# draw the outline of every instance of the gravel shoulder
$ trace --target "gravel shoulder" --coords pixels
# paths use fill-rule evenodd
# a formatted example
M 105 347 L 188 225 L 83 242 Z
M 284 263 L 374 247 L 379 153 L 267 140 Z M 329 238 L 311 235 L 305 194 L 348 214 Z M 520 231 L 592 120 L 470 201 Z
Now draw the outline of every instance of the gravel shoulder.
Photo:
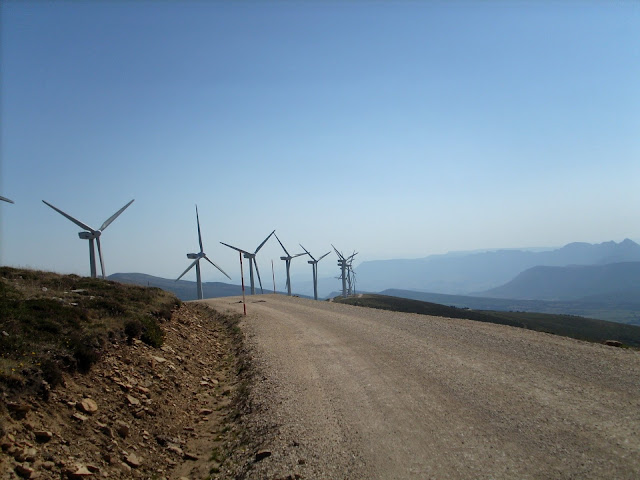
M 275 295 L 248 297 L 248 315 L 241 323 L 255 370 L 250 396 L 251 409 L 245 421 L 258 447 L 271 455 L 246 467 L 245 478 L 528 478 L 637 478 L 640 473 L 640 354 L 636 351 L 619 349 L 521 329 L 469 321 L 390 312 Z M 237 296 L 203 301 L 221 312 L 242 312 Z

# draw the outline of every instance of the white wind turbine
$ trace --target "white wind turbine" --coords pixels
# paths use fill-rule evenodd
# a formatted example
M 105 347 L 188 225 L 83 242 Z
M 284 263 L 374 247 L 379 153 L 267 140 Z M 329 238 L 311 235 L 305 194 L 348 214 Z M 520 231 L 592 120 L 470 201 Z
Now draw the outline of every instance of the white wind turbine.
M 288 296 L 292 295 L 290 276 L 290 268 L 291 260 L 299 256 L 305 255 L 305 253 L 300 253 L 292 256 L 286 249 L 276 234 L 275 236 L 278 241 L 286 254 L 287 255 L 279 258 L 284 261 L 285 261 L 286 265 L 286 274 L 287 280 L 286 280 Z
M 272 235 L 275 233 L 275 230 L 270 233 L 262 243 L 257 248 L 253 254 L 249 252 L 223 242 L 220 243 L 241 253 L 245 258 L 249 259 L 250 269 L 250 278 L 251 294 L 255 296 L 255 289 L 253 269 L 254 265 L 256 270 L 261 290 L 263 293 L 262 287 L 261 280 L 258 267 L 257 262 L 255 257 L 258 252 Z
M 300 243 L 300 245 L 306 253 L 312 260 L 307 262 L 312 265 L 313 275 L 314 297 L 315 300 L 318 300 L 317 285 L 317 263 L 325 257 L 330 253 L 330 251 L 323 255 L 316 260 Z
M 200 251 L 197 253 L 188 253 L 187 258 L 194 260 L 192 264 L 175 280 L 176 282 L 195 266 L 196 267 L 197 287 L 197 299 L 203 299 L 203 293 L 200 267 L 199 262 L 203 258 L 209 262 L 228 278 L 231 279 L 221 268 L 209 259 L 203 250 L 203 246 L 197 206 L 196 204 L 196 210 L 198 233 Z
M 82 239 L 89 240 L 90 260 L 91 277 L 97 278 L 96 269 L 95 254 L 94 239 L 97 246 L 103 280 L 105 277 L 105 268 L 101 248 L 100 237 L 102 233 L 122 212 L 134 202 L 133 198 L 132 200 L 110 217 L 101 225 L 99 229 L 94 229 L 57 208 L 46 201 L 42 200 L 45 204 L 59 213 L 80 227 L 84 229 L 84 231 L 78 233 L 79 238 Z
M 354 252 L 350 257 L 346 257 L 341 253 L 332 245 L 333 248 L 339 258 L 338 265 L 341 269 L 341 276 L 339 277 L 342 281 L 342 296 L 346 298 L 348 295 L 347 285 L 347 281 L 349 281 L 349 293 L 351 290 L 351 280 L 348 276 L 348 271 L 351 267 L 351 263 L 357 252 Z

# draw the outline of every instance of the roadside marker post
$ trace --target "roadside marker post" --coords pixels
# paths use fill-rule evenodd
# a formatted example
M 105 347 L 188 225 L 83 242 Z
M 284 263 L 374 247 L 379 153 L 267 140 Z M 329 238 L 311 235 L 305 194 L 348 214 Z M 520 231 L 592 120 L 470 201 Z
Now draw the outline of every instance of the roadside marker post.
M 245 317 L 247 315 L 246 311 L 245 292 L 244 278 L 243 273 L 243 269 L 242 252 L 239 252 L 240 261 L 241 273 L 242 296 L 242 301 L 243 305 L 244 315 Z

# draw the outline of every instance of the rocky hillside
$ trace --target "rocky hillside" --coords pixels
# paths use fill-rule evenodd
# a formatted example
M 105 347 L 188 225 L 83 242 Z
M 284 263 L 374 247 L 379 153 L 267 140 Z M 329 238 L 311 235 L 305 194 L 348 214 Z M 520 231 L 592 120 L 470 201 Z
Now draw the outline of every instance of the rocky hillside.
M 0 272 L 1 335 L 0 392 L 3 397 L 0 407 L 0 479 L 29 478 L 51 479 L 70 478 L 227 478 L 235 476 L 240 467 L 243 436 L 237 410 L 243 398 L 245 385 L 239 376 L 242 369 L 241 340 L 236 318 L 221 315 L 200 304 L 181 304 L 163 292 L 98 280 L 3 268 Z M 167 316 L 143 312 L 146 307 L 156 310 L 162 305 L 173 305 Z M 109 316 L 99 307 L 104 303 L 122 308 Z M 85 338 L 91 348 L 82 350 L 72 337 Z M 63 339 L 57 345 L 48 334 L 54 332 Z M 85 361 L 76 351 L 90 352 L 90 361 Z M 32 334 L 19 330 L 26 321 Z M 120 302 L 109 303 L 116 295 Z M 62 315 L 76 311 L 69 318 Z M 148 325 L 158 325 L 158 332 Z

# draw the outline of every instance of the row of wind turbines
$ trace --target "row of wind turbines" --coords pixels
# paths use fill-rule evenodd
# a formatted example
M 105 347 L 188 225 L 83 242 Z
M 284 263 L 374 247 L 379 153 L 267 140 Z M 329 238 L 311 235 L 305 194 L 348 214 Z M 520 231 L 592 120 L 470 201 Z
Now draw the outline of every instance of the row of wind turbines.
M 276 238 L 286 255 L 279 258 L 285 262 L 287 294 L 292 295 L 290 272 L 290 266 L 293 259 L 307 254 L 311 259 L 307 262 L 312 265 L 314 294 L 314 299 L 318 300 L 318 287 L 317 264 L 331 252 L 328 252 L 316 259 L 304 246 L 300 245 L 304 252 L 292 255 L 287 250 L 273 230 L 258 246 L 255 251 L 251 252 L 223 242 L 220 243 L 239 252 L 241 256 L 249 260 L 250 272 L 250 293 L 255 296 L 254 265 L 261 291 L 263 292 L 261 280 L 256 256 L 272 235 Z M 100 238 L 104 230 L 134 202 L 134 198 L 106 220 L 99 228 L 95 229 L 44 200 L 41 200 L 48 206 L 84 230 L 78 233 L 80 239 L 89 240 L 90 271 L 93 278 L 97 278 L 96 253 L 96 245 L 102 278 L 106 278 L 104 259 L 102 253 Z M 200 251 L 196 253 L 188 253 L 187 258 L 194 261 L 187 268 L 175 281 L 179 280 L 192 269 L 196 267 L 197 289 L 197 298 L 202 300 L 203 296 L 200 262 L 203 258 L 231 280 L 230 276 L 210 259 L 204 251 L 200 226 L 198 209 L 196 204 L 196 218 Z M 358 254 L 355 252 L 347 258 L 332 245 L 334 250 L 338 256 L 338 265 L 341 269 L 341 275 L 337 278 L 342 280 L 342 293 L 344 297 L 355 294 L 355 273 L 352 266 L 353 258 Z M 7 198 L 0 196 L 0 200 L 10 203 L 15 203 Z
M 273 235 L 274 235 L 286 255 L 279 258 L 285 262 L 287 295 L 292 296 L 290 272 L 291 261 L 295 258 L 306 254 L 312 259 L 307 262 L 312 265 L 314 293 L 314 299 L 318 301 L 317 276 L 317 264 L 331 252 L 329 251 L 317 259 L 303 246 L 299 245 L 305 252 L 291 255 L 273 230 L 258 246 L 253 252 L 222 242 L 221 244 L 239 252 L 242 257 L 249 260 L 250 282 L 250 293 L 255 296 L 255 288 L 254 267 L 262 293 L 263 291 L 262 284 L 256 256 L 260 250 Z M 229 275 L 211 260 L 207 256 L 203 248 L 198 209 L 196 204 L 196 213 L 198 236 L 200 251 L 196 253 L 188 253 L 187 258 L 194 260 L 176 280 L 176 282 L 192 269 L 196 267 L 197 289 L 197 299 L 202 299 L 203 295 L 200 266 L 199 262 L 204 258 L 222 273 L 231 280 Z M 352 295 L 355 291 L 355 274 L 352 267 L 352 262 L 357 252 L 346 258 L 332 245 L 339 257 L 338 265 L 342 267 L 341 276 L 343 287 L 343 296 Z

